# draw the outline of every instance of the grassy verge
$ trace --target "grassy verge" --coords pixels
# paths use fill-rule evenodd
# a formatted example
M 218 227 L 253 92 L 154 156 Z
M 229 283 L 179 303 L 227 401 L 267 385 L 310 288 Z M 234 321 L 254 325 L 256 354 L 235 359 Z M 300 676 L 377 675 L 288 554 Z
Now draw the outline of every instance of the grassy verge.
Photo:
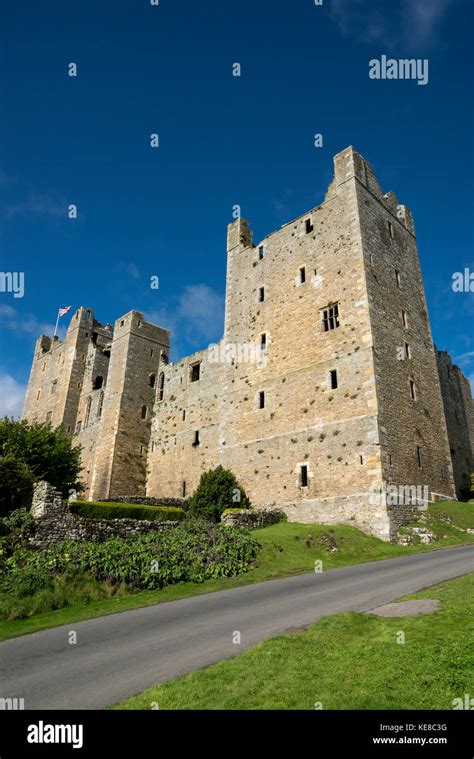
M 323 618 L 304 632 L 287 634 L 270 639 L 235 658 L 155 687 L 112 708 L 117 709 L 150 709 L 153 702 L 163 710 L 202 709 L 210 710 L 267 709 L 365 709 L 453 709 L 453 700 L 472 692 L 474 677 L 474 649 L 471 642 L 474 629 L 474 573 L 415 594 L 409 597 L 439 599 L 442 607 L 433 614 L 389 619 L 361 613 L 347 613 Z M 399 643 L 401 631 L 404 635 L 405 643 Z
M 254 566 L 251 570 L 239 576 L 196 583 L 181 583 L 153 591 L 130 592 L 123 588 L 112 596 L 110 589 L 105 588 L 102 599 L 96 586 L 90 594 L 86 594 L 79 581 L 76 588 L 69 588 L 68 606 L 22 618 L 0 621 L 0 640 L 37 631 L 51 627 L 191 596 L 311 571 L 316 560 L 321 560 L 325 569 L 378 560 L 467 543 L 474 543 L 474 536 L 456 529 L 456 525 L 474 528 L 474 505 L 453 502 L 431 505 L 423 523 L 438 536 L 437 542 L 427 545 L 402 546 L 386 543 L 349 526 L 304 525 L 296 523 L 282 523 L 258 530 L 253 533 L 262 546 Z

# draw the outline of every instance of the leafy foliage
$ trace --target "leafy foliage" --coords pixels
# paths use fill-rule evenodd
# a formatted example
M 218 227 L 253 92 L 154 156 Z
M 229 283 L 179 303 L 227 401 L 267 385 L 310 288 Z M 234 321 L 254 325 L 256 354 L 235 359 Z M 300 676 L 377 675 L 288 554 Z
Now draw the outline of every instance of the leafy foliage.
M 211 520 L 218 521 L 225 509 L 234 507 L 245 508 L 249 507 L 249 499 L 231 471 L 220 466 L 202 474 L 197 489 L 189 501 L 189 513 L 200 515 Z
M 81 452 L 80 447 L 73 447 L 70 438 L 61 427 L 54 429 L 48 424 L 30 423 L 24 420 L 18 421 L 6 417 L 0 420 L 0 454 L 7 477 L 0 479 L 2 484 L 1 495 L 2 500 L 0 508 L 5 512 L 14 508 L 31 493 L 33 482 L 44 479 L 66 495 L 70 489 L 81 490 L 79 479 L 81 468 L 80 458 Z M 12 461 L 17 462 L 21 492 L 15 486 L 13 479 L 14 469 Z
M 246 531 L 198 521 L 194 524 L 186 523 L 170 530 L 124 539 L 116 537 L 101 543 L 64 541 L 42 550 L 34 550 L 23 543 L 16 544 L 14 551 L 0 550 L 0 595 L 11 596 L 0 602 L 0 617 L 17 613 L 19 608 L 24 608 L 21 600 L 42 592 L 51 594 L 60 577 L 66 584 L 80 576 L 87 577 L 89 581 L 105 583 L 109 588 L 126 588 L 133 590 L 150 590 L 181 582 L 191 581 L 200 583 L 207 579 L 233 576 L 247 571 L 259 548 L 257 541 Z M 19 602 L 16 607 L 12 602 L 15 597 Z M 68 603 L 65 595 L 64 606 Z
M 9 456 L 0 456 L 0 515 L 5 514 L 19 506 L 28 499 L 31 493 L 34 480 L 33 474 L 27 464 L 22 461 Z
M 174 507 L 128 504 L 119 502 L 98 502 L 76 501 L 70 503 L 70 510 L 77 515 L 88 518 L 97 519 L 111 519 L 130 518 L 140 520 L 149 520 L 178 521 L 184 518 L 185 514 L 184 510 L 180 508 Z

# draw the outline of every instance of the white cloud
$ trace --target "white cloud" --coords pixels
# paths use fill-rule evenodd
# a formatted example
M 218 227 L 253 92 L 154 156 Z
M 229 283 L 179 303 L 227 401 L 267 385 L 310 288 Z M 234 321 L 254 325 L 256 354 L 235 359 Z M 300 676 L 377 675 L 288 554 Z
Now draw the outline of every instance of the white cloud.
M 384 44 L 388 49 L 397 48 L 425 50 L 437 43 L 442 19 L 454 0 L 403 0 L 397 3 L 385 4 L 382 9 L 376 7 L 376 4 L 362 0 L 332 0 L 331 15 L 344 35 L 369 44 Z
M 0 371 L 0 417 L 9 416 L 17 417 L 21 416 L 22 409 L 26 390 L 26 386 L 19 384 L 12 376 Z
M 179 301 L 178 313 L 179 317 L 187 326 L 189 334 L 197 334 L 206 339 L 210 339 L 215 338 L 217 332 L 222 332 L 223 325 L 224 303 L 224 299 L 223 295 L 216 293 L 206 285 L 203 284 L 187 286 L 181 295 Z
M 224 297 L 205 284 L 187 285 L 176 300 L 159 308 L 147 311 L 145 315 L 146 320 L 171 331 L 172 355 L 183 355 L 182 350 L 185 343 L 207 342 L 220 339 L 223 333 L 224 315 Z
M 9 304 L 0 305 L 0 326 L 5 328 L 32 335 L 37 338 L 42 334 L 52 336 L 54 331 L 54 324 L 39 321 L 33 314 L 19 312 Z M 57 332 L 61 337 L 61 331 Z

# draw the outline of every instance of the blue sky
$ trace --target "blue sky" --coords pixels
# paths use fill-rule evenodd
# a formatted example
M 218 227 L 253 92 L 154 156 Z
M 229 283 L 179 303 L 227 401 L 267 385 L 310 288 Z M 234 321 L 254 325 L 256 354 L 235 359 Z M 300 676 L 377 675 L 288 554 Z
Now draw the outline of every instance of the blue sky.
M 19 413 L 36 337 L 43 331 L 51 334 L 58 307 L 88 305 L 103 324 L 134 308 L 173 332 L 172 359 L 204 347 L 222 335 L 226 253 L 226 226 L 237 203 L 252 226 L 257 240 L 321 201 L 332 176 L 332 156 L 352 143 L 371 163 L 385 192 L 391 190 L 413 211 L 434 339 L 440 349 L 448 349 L 468 376 L 474 379 L 473 293 L 452 291 L 452 273 L 474 268 L 473 242 L 472 3 L 468 0 L 400 0 L 396 3 L 365 0 L 324 0 L 320 7 L 311 0 L 241 0 L 235 3 L 212 0 L 162 0 L 154 7 L 149 0 L 83 0 L 79 3 L 25 1 L 2 8 L 0 30 L 3 82 L 0 87 L 0 270 L 25 272 L 25 297 L 0 292 L 0 413 Z M 429 83 L 369 79 L 370 58 L 428 58 Z M 67 218 L 68 204 L 78 204 L 78 219 Z M 150 148 L 151 133 L 159 133 L 160 148 Z M 313 134 L 323 134 L 323 148 L 314 148 Z M 152 275 L 159 276 L 160 290 L 149 289 Z M 67 76 L 70 62 L 77 64 L 77 77 Z M 241 77 L 231 75 L 235 62 L 241 64 Z

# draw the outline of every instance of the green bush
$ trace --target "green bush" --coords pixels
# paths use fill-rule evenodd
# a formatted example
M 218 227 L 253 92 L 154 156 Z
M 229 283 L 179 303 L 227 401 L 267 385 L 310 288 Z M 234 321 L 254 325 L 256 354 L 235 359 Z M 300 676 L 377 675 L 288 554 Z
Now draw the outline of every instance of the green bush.
M 5 513 L 9 510 L 16 508 L 31 494 L 34 481 L 46 480 L 65 495 L 72 489 L 81 491 L 81 483 L 79 482 L 81 449 L 77 446 L 73 448 L 71 437 L 66 434 L 61 426 L 54 430 L 49 424 L 29 423 L 25 420 L 17 421 L 6 417 L 0 420 L 0 458 L 2 465 L 0 472 L 0 509 Z M 17 463 L 13 469 L 12 461 Z
M 19 507 L 28 500 L 31 494 L 34 480 L 34 475 L 26 463 L 11 456 L 0 456 L 0 515 L 6 514 Z
M 243 508 L 249 508 L 249 499 L 231 471 L 219 466 L 216 469 L 203 473 L 196 491 L 189 500 L 189 510 L 191 514 L 197 514 L 214 521 L 219 521 L 224 510 L 234 507 Z
M 69 503 L 72 513 L 86 518 L 111 520 L 113 519 L 130 518 L 140 520 L 180 521 L 186 515 L 183 509 L 176 507 L 171 507 L 129 504 L 110 502 L 73 501 Z
M 58 608 L 74 602 L 75 594 L 69 601 L 66 591 L 69 584 L 72 588 L 78 577 L 86 578 L 95 587 L 94 583 L 104 583 L 109 595 L 116 589 L 140 590 L 157 589 L 180 582 L 202 582 L 207 579 L 232 576 L 248 571 L 260 545 L 247 530 L 203 523 L 199 520 L 194 524 L 184 523 L 172 529 L 129 538 L 113 538 L 102 543 L 65 541 L 41 550 L 35 550 L 26 545 L 17 545 L 13 554 L 0 561 L 0 617 L 9 618 L 34 613 L 36 609 Z

